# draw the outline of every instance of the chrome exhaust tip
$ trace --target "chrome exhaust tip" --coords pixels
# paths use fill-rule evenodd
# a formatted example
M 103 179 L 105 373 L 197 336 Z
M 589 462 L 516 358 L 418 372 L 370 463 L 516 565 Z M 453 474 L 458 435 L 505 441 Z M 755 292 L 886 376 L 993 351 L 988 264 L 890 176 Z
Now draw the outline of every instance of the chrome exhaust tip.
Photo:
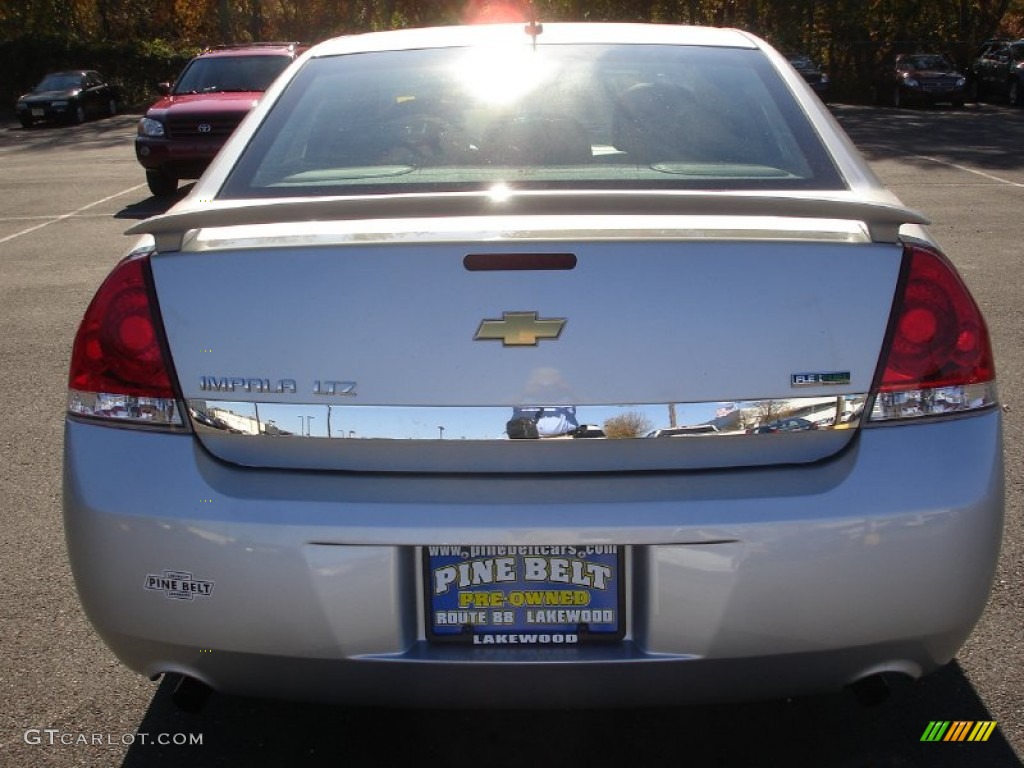
M 883 673 L 876 673 L 860 679 L 846 687 L 853 695 L 856 701 L 863 707 L 874 707 L 883 703 L 891 696 L 891 686 Z
M 203 709 L 213 691 L 208 685 L 194 678 L 183 675 L 176 685 L 172 694 L 172 701 L 180 710 L 190 713 L 198 713 Z

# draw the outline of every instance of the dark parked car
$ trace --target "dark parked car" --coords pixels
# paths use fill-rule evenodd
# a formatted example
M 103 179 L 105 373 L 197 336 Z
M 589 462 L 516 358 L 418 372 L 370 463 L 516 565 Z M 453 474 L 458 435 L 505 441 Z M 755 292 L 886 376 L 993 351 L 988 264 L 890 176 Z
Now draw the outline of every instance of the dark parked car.
M 789 417 L 780 419 L 748 430 L 748 433 L 755 434 L 770 434 L 780 432 L 787 432 L 819 429 L 817 424 L 807 419 L 798 417 Z
M 1024 89 L 1021 82 L 1024 77 L 1024 40 L 1010 41 L 993 40 L 985 43 L 972 63 L 971 70 L 970 92 L 973 100 L 1005 100 L 1016 106 L 1024 105 Z
M 150 107 L 139 123 L 135 145 L 137 159 L 145 169 L 149 189 L 155 196 L 171 195 L 177 188 L 179 179 L 199 177 L 235 129 L 278 75 L 293 61 L 302 49 L 297 43 L 262 43 L 212 49 L 201 53 L 187 65 L 174 84 L 160 83 L 162 98 Z
M 788 60 L 815 92 L 823 101 L 827 100 L 830 81 L 829 77 L 813 59 L 804 54 L 791 54 L 787 56 Z
M 23 127 L 30 128 L 35 122 L 47 120 L 68 122 L 78 124 L 90 117 L 115 115 L 118 107 L 118 88 L 108 82 L 95 70 L 71 70 L 48 74 L 29 92 L 18 99 L 16 107 L 18 118 Z
M 875 84 L 876 101 L 887 101 L 896 107 L 942 103 L 949 103 L 956 107 L 963 107 L 966 97 L 966 77 L 960 73 L 948 58 L 939 53 L 898 54 L 883 70 Z

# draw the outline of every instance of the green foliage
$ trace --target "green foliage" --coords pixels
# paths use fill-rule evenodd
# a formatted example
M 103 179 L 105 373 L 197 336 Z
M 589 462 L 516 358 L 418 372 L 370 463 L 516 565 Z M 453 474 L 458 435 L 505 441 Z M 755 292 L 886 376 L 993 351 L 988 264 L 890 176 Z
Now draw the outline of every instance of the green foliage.
M 312 43 L 337 35 L 399 27 L 459 23 L 471 5 L 478 9 L 501 2 L 525 7 L 529 0 L 0 0 L 0 58 L 6 75 L 0 83 L 0 98 L 13 99 L 11 94 L 33 84 L 43 73 L 68 66 L 96 68 L 122 84 L 132 106 L 143 106 L 152 94 L 152 83 L 171 78 L 199 46 L 259 40 L 296 40 Z M 996 34 L 1004 17 L 1010 16 L 1003 30 L 1021 30 L 1021 0 L 533 0 L 539 20 L 635 21 L 733 26 L 760 35 L 782 50 L 805 52 L 825 64 L 838 90 L 866 88 L 873 70 L 887 53 L 911 48 L 949 53 L 964 66 L 980 42 Z
M 618 439 L 642 437 L 652 430 L 653 426 L 650 421 L 642 414 L 638 412 L 628 412 L 609 418 L 603 423 L 602 429 L 608 439 Z

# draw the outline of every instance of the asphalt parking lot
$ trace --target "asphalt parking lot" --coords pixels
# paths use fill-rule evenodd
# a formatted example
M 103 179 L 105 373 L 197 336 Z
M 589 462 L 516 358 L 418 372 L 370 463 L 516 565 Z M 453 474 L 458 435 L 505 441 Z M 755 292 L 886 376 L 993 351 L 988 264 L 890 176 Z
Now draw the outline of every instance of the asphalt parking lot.
M 1018 139 L 1024 132 L 1024 111 L 995 105 L 909 110 L 833 105 L 833 112 L 882 178 L 906 203 L 929 214 L 934 234 L 963 274 L 987 316 L 995 348 L 1006 430 L 1007 516 L 1003 554 L 988 607 L 973 636 L 953 664 L 916 685 L 900 685 L 885 703 L 865 709 L 848 694 L 799 700 L 650 710 L 489 712 L 382 710 L 319 706 L 214 696 L 201 715 L 183 714 L 172 705 L 168 682 L 151 682 L 124 669 L 98 640 L 80 610 L 66 560 L 60 510 L 61 438 L 68 358 L 74 330 L 97 284 L 130 243 L 121 233 L 132 223 L 166 207 L 150 197 L 131 148 L 136 117 L 126 115 L 72 127 L 42 127 L 26 132 L 14 120 L 0 121 L 0 482 L 4 507 L 0 535 L 0 569 L 4 584 L 0 630 L 0 766 L 384 766 L 398 764 L 461 766 L 624 764 L 643 766 L 988 766 L 1019 766 L 1024 749 L 1024 529 L 1020 516 L 1024 507 L 1024 265 L 1022 261 L 1024 170 Z M 984 743 L 925 743 L 920 739 L 931 721 L 995 721 L 993 735 Z M 108 467 L 115 483 L 118 466 Z

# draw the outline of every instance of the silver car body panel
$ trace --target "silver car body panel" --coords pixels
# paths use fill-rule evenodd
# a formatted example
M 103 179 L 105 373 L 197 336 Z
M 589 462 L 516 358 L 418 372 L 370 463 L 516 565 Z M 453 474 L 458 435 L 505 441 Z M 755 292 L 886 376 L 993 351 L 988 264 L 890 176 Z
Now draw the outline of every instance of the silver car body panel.
M 85 610 L 107 643 L 132 668 L 149 676 L 170 671 L 188 674 L 223 691 L 362 703 L 535 706 L 540 685 L 545 705 L 606 705 L 764 696 L 840 687 L 877 671 L 918 675 L 947 662 L 966 638 L 985 605 L 1001 536 L 1003 495 L 998 410 L 937 422 L 860 430 L 848 451 L 812 466 L 703 473 L 612 474 L 595 483 L 588 475 L 481 477 L 246 470 L 217 461 L 187 436 L 122 430 L 70 421 L 66 425 L 65 516 L 70 558 Z M 628 548 L 627 637 L 620 645 L 571 648 L 443 648 L 423 641 L 421 546 L 464 545 L 620 545 Z M 147 586 L 149 575 L 188 574 L 206 593 L 178 600 Z
M 417 425 L 421 439 L 442 425 L 450 438 L 471 440 L 498 437 L 515 406 L 574 406 L 582 419 L 616 405 L 651 414 L 652 403 L 667 405 L 645 431 L 670 425 L 668 405 L 801 398 L 864 398 L 874 377 L 902 258 L 902 246 L 812 238 L 813 229 L 801 240 L 707 240 L 671 236 L 679 230 L 661 231 L 662 238 L 637 238 L 637 230 L 665 225 L 629 216 L 632 237 L 601 242 L 576 233 L 576 239 L 478 235 L 437 244 L 428 236 L 409 243 L 399 234 L 381 243 L 237 248 L 156 254 L 151 261 L 167 336 L 184 398 L 202 403 L 224 388 L 248 390 L 246 396 L 216 399 L 253 402 L 277 430 L 294 431 L 300 416 L 317 418 L 317 408 L 301 414 L 272 406 L 340 406 L 318 414 L 316 430 L 399 438 L 418 436 L 385 427 L 366 430 L 368 415 L 409 420 L 410 408 L 445 409 L 447 420 Z M 647 455 L 651 469 L 706 466 L 714 454 L 719 467 L 753 463 L 750 446 L 733 445 L 733 458 L 719 453 L 687 459 L 680 445 L 649 446 L 622 460 L 623 446 L 573 446 L 573 457 L 551 469 L 637 469 Z M 433 470 L 440 455 L 433 448 L 421 449 L 417 465 L 414 444 L 395 446 L 396 462 L 363 443 L 308 456 L 309 468 Z M 525 310 L 565 321 L 561 336 L 516 349 L 474 337 L 482 322 Z M 560 271 L 466 269 L 466 257 L 511 259 L 538 253 L 571 253 L 575 267 Z M 468 471 L 525 470 L 538 461 L 517 446 L 506 446 L 492 455 L 478 451 L 465 465 Z M 271 446 L 219 439 L 203 429 L 199 439 L 220 457 L 252 465 Z M 819 435 L 797 443 L 808 447 L 791 460 L 812 461 L 837 451 L 850 435 Z M 794 375 L 840 371 L 843 383 L 794 386 Z M 631 295 L 646 298 L 622 304 L 608 289 L 624 281 Z M 359 286 L 388 285 L 385 297 L 375 297 Z M 359 449 L 367 457 L 354 465 L 343 458 Z M 785 460 L 764 447 L 762 462 Z M 295 454 L 287 459 L 274 447 L 284 466 L 294 466 Z M 719 407 L 699 411 L 707 422 Z M 495 420 L 480 427 L 483 412 Z M 385 343 L 389 354 L 374 354 Z

